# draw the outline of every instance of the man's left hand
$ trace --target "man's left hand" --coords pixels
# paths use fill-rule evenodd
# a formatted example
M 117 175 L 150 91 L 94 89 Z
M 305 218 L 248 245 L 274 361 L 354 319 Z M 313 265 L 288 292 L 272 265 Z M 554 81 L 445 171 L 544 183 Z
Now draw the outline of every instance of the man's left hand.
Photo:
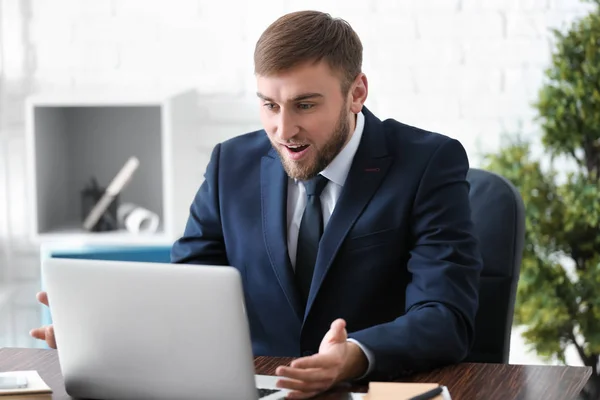
M 342 319 L 337 319 L 331 325 L 330 329 L 326 334 L 320 345 L 319 353 L 311 356 L 296 359 L 288 366 L 277 367 L 276 374 L 285 378 L 278 381 L 278 387 L 292 390 L 286 398 L 293 399 L 309 398 L 327 390 L 336 384 L 348 379 L 356 378 L 366 371 L 368 360 L 358 345 L 347 341 L 346 322 Z

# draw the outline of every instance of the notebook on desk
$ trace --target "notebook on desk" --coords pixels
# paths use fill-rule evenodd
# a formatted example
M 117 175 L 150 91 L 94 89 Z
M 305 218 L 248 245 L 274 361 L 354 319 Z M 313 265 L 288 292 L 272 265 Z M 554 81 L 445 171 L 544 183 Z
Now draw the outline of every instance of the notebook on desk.
M 440 385 L 436 383 L 406 383 L 384 382 L 370 382 L 368 392 L 364 397 L 365 400 L 409 400 L 415 397 L 426 393 L 431 390 L 438 388 Z M 446 387 L 442 387 L 442 393 L 437 395 L 434 397 L 427 396 L 427 400 L 452 400 Z
M 76 398 L 103 399 L 108 398 L 131 399 L 211 399 L 269 400 L 283 398 L 286 392 L 275 387 L 276 377 L 256 375 L 241 281 L 238 271 L 231 267 L 95 260 L 49 258 L 42 261 L 42 279 L 47 292 L 58 349 L 58 355 L 67 393 Z
M 51 398 L 52 390 L 41 377 L 37 371 L 33 370 L 29 370 L 25 371 L 14 371 L 0 372 L 0 378 L 9 377 L 11 378 L 16 377 L 23 380 L 23 385 L 18 387 L 8 388 L 0 388 L 0 399 L 4 400 L 37 399 L 35 400 L 49 399 Z

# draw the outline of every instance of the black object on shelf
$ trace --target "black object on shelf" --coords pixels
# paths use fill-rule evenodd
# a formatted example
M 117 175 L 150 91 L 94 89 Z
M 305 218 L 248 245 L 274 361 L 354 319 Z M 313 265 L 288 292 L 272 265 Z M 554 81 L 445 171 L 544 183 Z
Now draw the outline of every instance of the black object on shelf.
M 102 197 L 106 188 L 100 187 L 97 182 L 96 178 L 92 177 L 90 181 L 81 192 L 81 222 L 83 222 L 94 207 Z M 117 211 L 119 200 L 118 194 L 113 201 L 90 231 L 95 232 L 112 231 L 118 229 Z

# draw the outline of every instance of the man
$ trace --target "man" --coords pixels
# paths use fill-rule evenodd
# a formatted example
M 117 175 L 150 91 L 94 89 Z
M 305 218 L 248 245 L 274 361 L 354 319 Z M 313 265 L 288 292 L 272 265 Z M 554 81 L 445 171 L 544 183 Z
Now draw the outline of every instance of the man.
M 278 369 L 281 386 L 294 390 L 290 397 L 308 397 L 342 381 L 360 379 L 390 379 L 408 372 L 458 362 L 468 355 L 473 340 L 481 261 L 471 222 L 466 177 L 468 162 L 464 149 L 456 140 L 389 120 L 381 121 L 363 106 L 368 94 L 368 82 L 361 70 L 362 44 L 349 24 L 317 11 L 291 13 L 275 21 L 258 40 L 255 50 L 255 69 L 263 130 L 249 133 L 218 144 L 214 149 L 202 183 L 191 206 L 185 233 L 172 247 L 172 262 L 229 265 L 238 268 L 243 278 L 254 355 L 299 356 L 295 363 Z M 51 328 L 40 328 L 31 334 L 54 344 Z

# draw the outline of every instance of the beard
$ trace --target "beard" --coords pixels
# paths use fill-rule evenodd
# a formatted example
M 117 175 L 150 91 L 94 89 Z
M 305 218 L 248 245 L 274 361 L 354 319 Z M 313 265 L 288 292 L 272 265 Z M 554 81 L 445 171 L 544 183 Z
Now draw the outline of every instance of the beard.
M 348 116 L 345 105 L 342 108 L 335 127 L 328 140 L 321 148 L 317 148 L 314 144 L 309 145 L 313 154 L 306 159 L 298 161 L 291 160 L 283 153 L 287 150 L 282 150 L 278 145 L 273 145 L 278 153 L 284 169 L 286 173 L 290 178 L 304 181 L 313 178 L 328 166 L 339 153 L 345 145 L 349 134 L 350 124 L 348 120 Z

